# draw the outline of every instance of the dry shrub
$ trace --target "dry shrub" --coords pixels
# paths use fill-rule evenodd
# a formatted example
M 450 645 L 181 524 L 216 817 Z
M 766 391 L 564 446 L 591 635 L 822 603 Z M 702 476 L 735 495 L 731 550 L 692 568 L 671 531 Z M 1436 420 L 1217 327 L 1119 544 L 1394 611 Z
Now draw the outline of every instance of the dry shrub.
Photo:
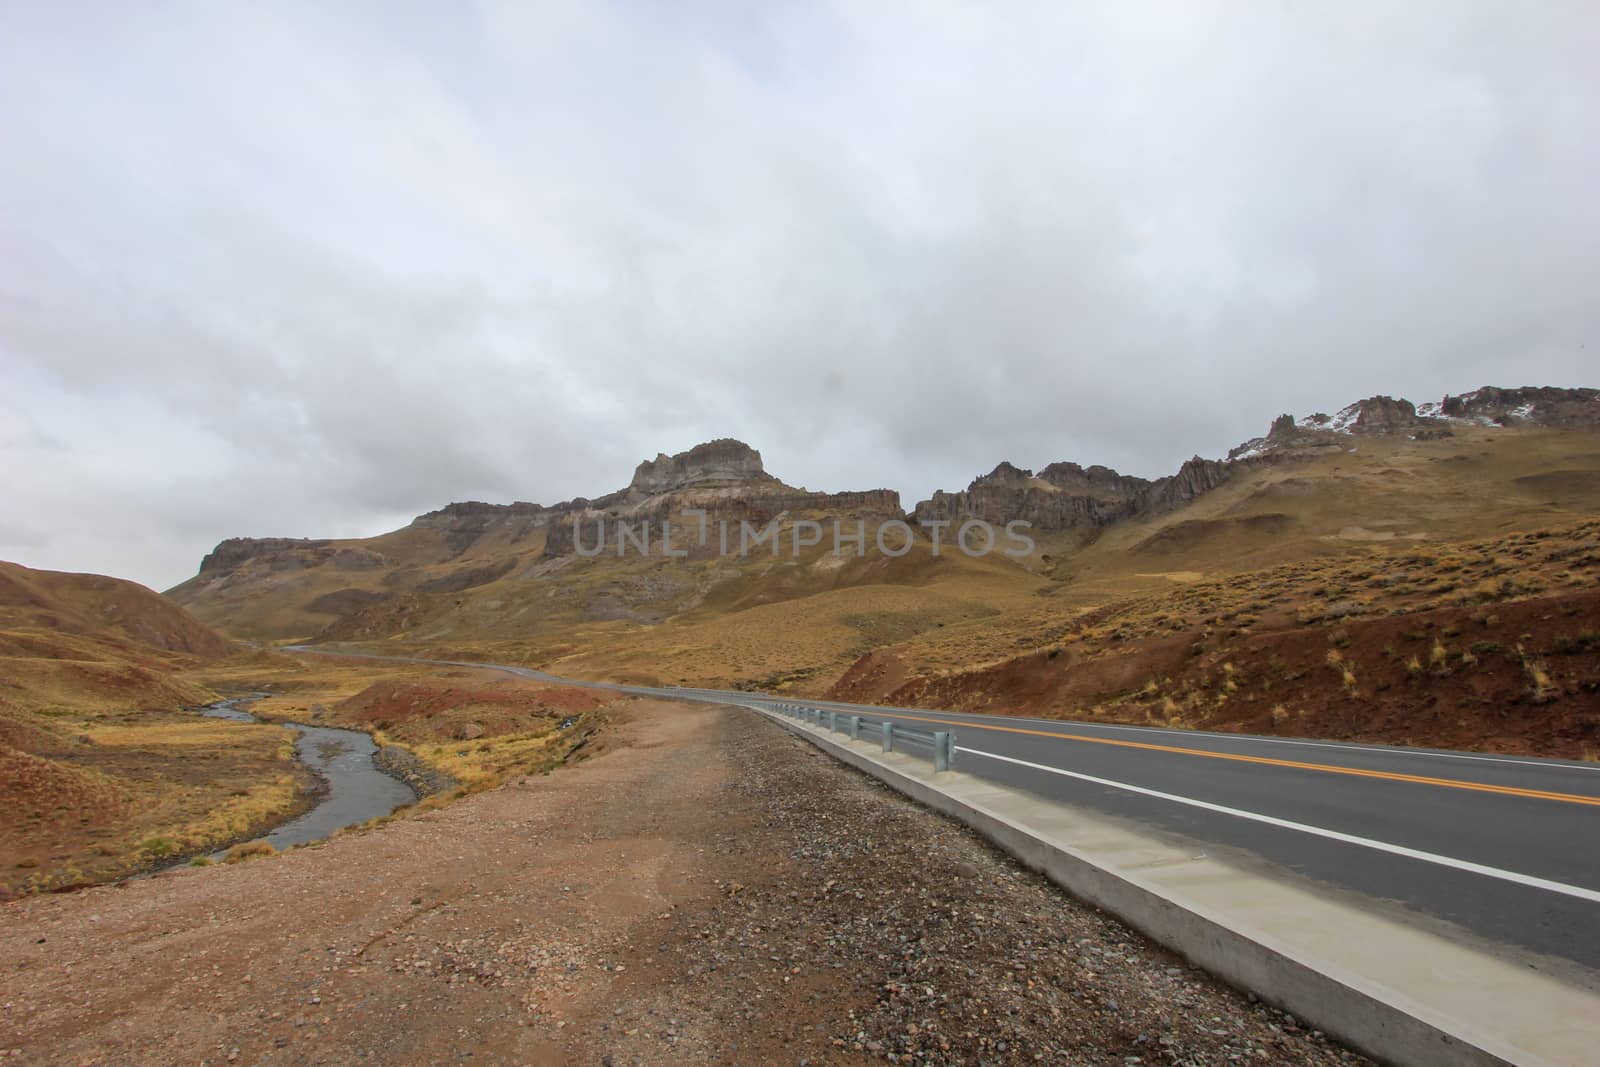
M 230 864 L 238 863 L 261 857 L 275 854 L 276 850 L 273 845 L 266 841 L 262 840 L 236 845 L 230 848 L 224 856 L 224 862 Z

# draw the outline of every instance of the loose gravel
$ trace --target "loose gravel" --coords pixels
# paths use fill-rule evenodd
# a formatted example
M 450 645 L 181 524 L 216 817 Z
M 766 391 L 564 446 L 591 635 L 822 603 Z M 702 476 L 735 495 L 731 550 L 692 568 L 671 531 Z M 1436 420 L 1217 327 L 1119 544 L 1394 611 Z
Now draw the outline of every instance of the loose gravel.
M 922 809 L 749 712 L 644 701 L 619 710 L 594 759 L 420 815 L 244 866 L 173 872 L 127 886 L 6 904 L 0 929 L 0 1063 L 338 1063 L 721 1064 L 1346 1064 L 1367 1062 L 1293 1019 L 1219 983 L 1011 861 L 968 830 Z

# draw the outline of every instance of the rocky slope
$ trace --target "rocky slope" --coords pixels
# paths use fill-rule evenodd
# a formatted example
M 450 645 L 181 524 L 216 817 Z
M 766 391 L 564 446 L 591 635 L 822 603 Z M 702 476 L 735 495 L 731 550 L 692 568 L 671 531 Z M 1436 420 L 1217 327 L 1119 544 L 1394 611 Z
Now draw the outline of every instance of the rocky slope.
M 765 471 L 759 452 L 736 440 L 718 439 L 670 457 L 663 455 L 640 464 L 628 488 L 592 501 L 579 500 L 560 505 L 546 538 L 545 553 L 553 557 L 574 553 L 579 538 L 586 545 L 600 545 L 604 520 L 627 522 L 634 532 L 650 527 L 659 538 L 663 523 L 678 517 L 677 528 L 688 540 L 674 541 L 673 547 L 694 550 L 703 557 L 714 551 L 708 540 L 700 541 L 702 515 L 706 530 L 720 530 L 722 522 L 736 528 L 743 521 L 762 528 L 778 517 L 793 514 L 882 519 L 902 517 L 898 493 L 886 488 L 861 492 L 819 493 L 790 487 Z
M 595 498 L 579 498 L 554 504 L 462 502 L 423 515 L 401 530 L 370 539 L 235 538 L 223 542 L 204 559 L 196 577 L 167 592 L 171 598 L 242 637 L 275 639 L 315 637 L 365 639 L 426 627 L 456 606 L 464 595 L 492 605 L 481 623 L 509 633 L 611 617 L 654 622 L 699 604 L 713 585 L 737 579 L 737 564 L 727 564 L 717 538 L 724 524 L 731 528 L 735 553 L 742 522 L 762 530 L 775 519 L 811 518 L 875 524 L 903 516 L 897 492 L 885 489 L 829 494 L 792 487 L 765 471 L 760 453 L 740 441 L 721 439 L 640 463 L 627 487 Z M 660 562 L 664 523 L 672 523 L 674 551 L 686 550 L 698 566 L 683 576 L 635 576 L 622 573 L 651 556 Z M 579 556 L 578 545 L 599 545 L 606 537 L 605 575 Z M 618 559 L 620 522 L 633 537 Z M 836 571 L 831 580 L 850 580 L 849 571 Z M 537 606 L 528 601 L 535 583 L 539 589 Z
M 1408 400 L 1379 395 L 1352 403 L 1333 415 L 1315 413 L 1298 420 L 1288 413 L 1275 418 L 1267 434 L 1234 447 L 1225 461 L 1192 458 L 1173 475 L 1150 481 L 1106 468 L 1058 461 L 1034 474 L 1005 461 L 960 492 L 936 492 L 931 499 L 918 504 L 913 513 L 918 520 L 959 522 L 972 518 L 1001 523 L 1019 517 L 1044 532 L 1078 532 L 1092 538 L 1102 527 L 1179 508 L 1226 482 L 1248 476 L 1264 465 L 1307 459 L 1325 451 L 1348 449 L 1352 439 L 1400 435 L 1412 441 L 1452 437 L 1455 427 L 1507 427 L 1592 430 L 1600 427 L 1600 390 L 1539 387 L 1508 389 L 1486 387 L 1418 407 Z
M 1509 389 L 1487 387 L 1417 406 L 1408 400 L 1379 395 L 1351 404 L 1332 416 L 1317 412 L 1298 421 L 1290 414 L 1279 415 L 1265 436 L 1250 440 L 1229 452 L 1230 461 L 1287 452 L 1298 449 L 1343 447 L 1349 437 L 1404 435 L 1413 440 L 1426 440 L 1452 436 L 1456 427 L 1531 427 L 1553 429 L 1600 429 L 1600 390 L 1585 388 L 1528 387 Z
M 1046 630 L 1085 606 L 1194 575 L 1238 572 L 1300 560 L 1361 553 L 1418 540 L 1444 540 L 1574 521 L 1600 513 L 1600 392 L 1590 389 L 1482 389 L 1419 406 L 1399 397 L 1371 396 L 1331 415 L 1279 416 L 1266 433 L 1220 459 L 1195 456 L 1170 475 L 1152 480 L 1070 462 L 1053 462 L 1036 472 L 1003 462 L 959 492 L 938 492 L 907 514 L 891 490 L 825 494 L 797 488 L 768 473 L 754 448 L 726 439 L 641 462 L 625 488 L 555 504 L 463 502 L 432 511 L 393 533 L 361 540 L 236 539 L 219 544 L 195 577 L 169 593 L 207 622 L 244 638 L 367 642 L 393 639 L 617 677 L 771 686 L 826 684 L 868 649 L 918 634 L 961 633 L 936 659 L 960 664 L 1008 653 L 994 619 L 1043 613 Z M 1020 519 L 1030 524 L 1038 547 L 1032 557 L 975 560 L 947 550 L 935 559 L 928 531 L 920 531 L 904 556 L 884 551 L 873 534 L 885 523 L 962 523 L 976 517 L 997 525 Z M 760 531 L 775 521 L 783 551 L 738 552 L 742 524 Z M 832 544 L 831 519 L 847 531 L 863 525 L 865 545 Z M 664 555 L 661 537 L 670 524 L 674 556 Z
M 1184 583 L 1111 600 L 1059 623 L 1059 629 L 1021 624 L 1012 654 L 945 669 L 928 669 L 928 648 L 913 641 L 874 650 L 857 661 L 828 693 L 835 699 L 1197 728 L 1593 759 L 1600 747 L 1600 520 L 1560 529 L 1543 529 L 1439 546 L 1420 544 Z

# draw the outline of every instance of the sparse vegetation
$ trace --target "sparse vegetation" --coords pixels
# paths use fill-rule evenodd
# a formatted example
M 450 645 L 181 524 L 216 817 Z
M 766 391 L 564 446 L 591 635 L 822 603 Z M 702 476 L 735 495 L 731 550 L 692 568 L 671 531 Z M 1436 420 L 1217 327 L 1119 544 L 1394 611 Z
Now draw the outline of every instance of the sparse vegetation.
M 234 864 L 273 855 L 278 851 L 268 842 L 263 840 L 250 842 L 236 845 L 228 849 L 224 856 L 223 863 Z

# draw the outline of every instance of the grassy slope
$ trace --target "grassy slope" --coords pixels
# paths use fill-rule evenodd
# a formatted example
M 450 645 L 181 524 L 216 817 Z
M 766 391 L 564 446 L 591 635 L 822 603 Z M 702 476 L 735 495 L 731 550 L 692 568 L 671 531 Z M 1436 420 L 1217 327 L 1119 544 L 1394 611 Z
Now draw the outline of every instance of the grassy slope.
M 142 586 L 106 577 L 37 571 L 0 563 L 0 812 L 0 894 L 102 879 L 241 834 L 297 807 L 306 784 L 291 758 L 289 732 L 277 727 L 211 722 L 178 710 L 216 697 L 182 673 L 229 651 L 232 646 L 179 608 Z
M 1600 524 L 1593 522 L 1484 539 L 1320 559 L 1192 582 L 1171 590 L 1111 600 L 1074 618 L 1046 644 L 1007 657 L 940 670 L 911 666 L 906 647 L 882 648 L 855 665 L 831 690 L 839 698 L 1302 736 L 1335 737 L 1587 756 L 1600 744 Z
M 353 643 L 535 664 L 576 676 L 823 693 L 833 688 L 872 700 L 895 694 L 985 707 L 958 682 L 1052 653 L 1078 682 L 1016 690 L 1017 710 L 1120 707 L 1127 683 L 1166 675 L 1170 648 L 1216 638 L 1217 628 L 1173 607 L 1210 598 L 1222 604 L 1235 584 L 1246 602 L 1270 601 L 1246 630 L 1299 625 L 1298 612 L 1340 567 L 1379 569 L 1423 551 L 1446 558 L 1439 546 L 1548 527 L 1565 528 L 1600 514 L 1600 436 L 1591 431 L 1465 428 L 1440 441 L 1352 437 L 1346 447 L 1259 468 L 1171 513 L 1111 527 L 1096 539 L 1041 539 L 1041 555 L 1022 566 L 1000 559 L 974 561 L 950 552 L 934 561 L 924 543 L 903 559 L 843 559 L 813 548 L 798 560 L 544 559 L 541 535 L 493 533 L 463 548 L 420 526 L 347 546 L 383 554 L 391 568 L 246 568 L 219 588 L 183 590 L 210 619 L 229 618 L 241 633 L 302 638 L 328 625 L 337 614 L 307 608 L 340 589 L 403 593 L 338 622 L 326 636 Z M 1061 659 L 1069 635 L 1095 631 L 1106 620 L 1163 617 L 1183 618 L 1164 629 L 1147 655 L 1116 668 L 1088 665 L 1079 647 Z M 1568 579 L 1578 591 L 1594 578 L 1581 568 Z M 425 590 L 479 572 L 460 589 Z M 1126 713 L 1144 722 L 1153 712 L 1143 705 Z

